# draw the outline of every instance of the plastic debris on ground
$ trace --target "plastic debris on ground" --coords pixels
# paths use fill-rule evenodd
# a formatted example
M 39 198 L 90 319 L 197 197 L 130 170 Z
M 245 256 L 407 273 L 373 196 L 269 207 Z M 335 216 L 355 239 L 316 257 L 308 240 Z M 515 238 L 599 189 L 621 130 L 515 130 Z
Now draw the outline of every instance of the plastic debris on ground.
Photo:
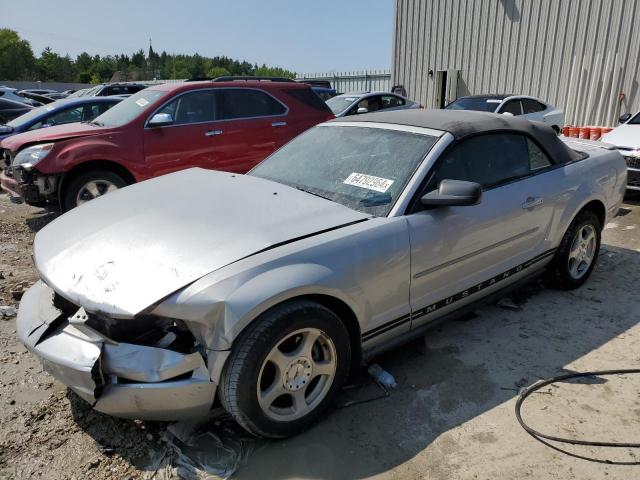
M 387 389 L 394 389 L 398 386 L 393 376 L 388 372 L 384 370 L 377 364 L 372 364 L 368 367 L 368 371 L 371 377 L 380 385 Z
M 0 306 L 0 317 L 3 317 L 10 318 L 15 316 L 17 312 L 15 307 L 11 306 Z
M 215 478 L 226 479 L 231 477 L 240 467 L 259 441 L 241 429 L 223 409 L 217 409 L 212 411 L 208 418 L 197 422 L 178 422 L 169 426 L 162 436 L 162 440 L 167 444 L 172 453 L 171 463 L 180 479 L 197 480 Z
M 516 304 L 511 298 L 506 297 L 499 299 L 496 304 L 498 307 L 506 310 L 517 311 L 521 311 L 522 307 Z

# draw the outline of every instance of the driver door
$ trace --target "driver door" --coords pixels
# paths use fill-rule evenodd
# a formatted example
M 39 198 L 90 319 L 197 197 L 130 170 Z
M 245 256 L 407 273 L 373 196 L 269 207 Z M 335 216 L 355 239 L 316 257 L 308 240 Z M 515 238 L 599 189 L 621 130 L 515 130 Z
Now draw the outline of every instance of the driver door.
M 436 189 L 442 179 L 465 180 L 479 183 L 483 188 L 483 197 L 478 205 L 453 207 L 423 208 L 407 216 L 411 242 L 411 275 L 410 298 L 413 328 L 482 296 L 497 283 L 503 286 L 519 276 L 519 267 L 542 253 L 547 232 L 552 219 L 553 203 L 550 198 L 545 198 L 544 187 L 536 176 L 531 175 L 532 169 L 543 166 L 538 157 L 533 168 L 529 151 L 539 147 L 520 134 L 503 133 L 480 135 L 460 143 L 449 149 L 437 164 L 421 195 Z M 547 159 L 546 167 L 552 165 Z

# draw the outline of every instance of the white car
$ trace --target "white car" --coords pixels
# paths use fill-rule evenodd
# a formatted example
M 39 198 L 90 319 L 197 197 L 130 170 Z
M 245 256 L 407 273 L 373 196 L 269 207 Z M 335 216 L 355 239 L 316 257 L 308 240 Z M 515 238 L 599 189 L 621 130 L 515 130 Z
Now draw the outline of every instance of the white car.
M 625 158 L 628 167 L 627 178 L 627 189 L 631 190 L 640 191 L 640 111 L 634 115 L 627 113 L 620 117 L 620 125 L 602 137 L 602 141 L 614 145 Z
M 523 95 L 491 94 L 479 95 L 461 97 L 450 103 L 445 108 L 451 110 L 473 110 L 490 112 L 511 114 L 515 116 L 522 116 L 530 120 L 542 122 L 549 125 L 559 134 L 564 124 L 564 112 L 536 98 Z

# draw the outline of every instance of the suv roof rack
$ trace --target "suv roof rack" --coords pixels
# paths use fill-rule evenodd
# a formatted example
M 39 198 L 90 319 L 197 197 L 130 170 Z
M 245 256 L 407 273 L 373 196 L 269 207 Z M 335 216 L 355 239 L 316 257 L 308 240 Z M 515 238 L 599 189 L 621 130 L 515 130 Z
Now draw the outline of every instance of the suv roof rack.
M 213 82 L 240 81 L 261 81 L 284 82 L 290 82 L 295 83 L 295 81 L 291 79 L 284 77 L 255 76 L 223 76 L 212 79 Z
M 308 79 L 298 79 L 297 82 L 307 84 L 313 86 L 327 88 L 331 89 L 333 88 L 331 85 L 330 81 L 326 80 Z

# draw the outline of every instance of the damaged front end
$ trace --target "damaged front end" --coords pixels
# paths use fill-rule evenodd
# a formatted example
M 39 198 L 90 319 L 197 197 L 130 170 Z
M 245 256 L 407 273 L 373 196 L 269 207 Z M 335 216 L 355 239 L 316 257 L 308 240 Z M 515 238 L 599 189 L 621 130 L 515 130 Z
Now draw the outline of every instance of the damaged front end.
M 28 164 L 15 166 L 12 165 L 15 157 L 9 150 L 4 150 L 0 149 L 0 188 L 8 194 L 11 201 L 18 204 L 25 202 L 31 205 L 38 206 L 44 206 L 47 202 L 56 201 L 58 185 L 60 180 L 60 175 L 46 175 L 39 172 L 32 166 Z
M 212 381 L 205 361 L 206 352 L 182 321 L 159 317 L 143 316 L 127 319 L 116 319 L 90 314 L 58 295 L 41 280 L 26 292 L 21 302 L 17 320 L 17 335 L 29 350 L 40 358 L 46 371 L 65 384 L 100 412 L 120 417 L 147 420 L 179 420 L 205 415 L 213 404 L 216 385 Z

